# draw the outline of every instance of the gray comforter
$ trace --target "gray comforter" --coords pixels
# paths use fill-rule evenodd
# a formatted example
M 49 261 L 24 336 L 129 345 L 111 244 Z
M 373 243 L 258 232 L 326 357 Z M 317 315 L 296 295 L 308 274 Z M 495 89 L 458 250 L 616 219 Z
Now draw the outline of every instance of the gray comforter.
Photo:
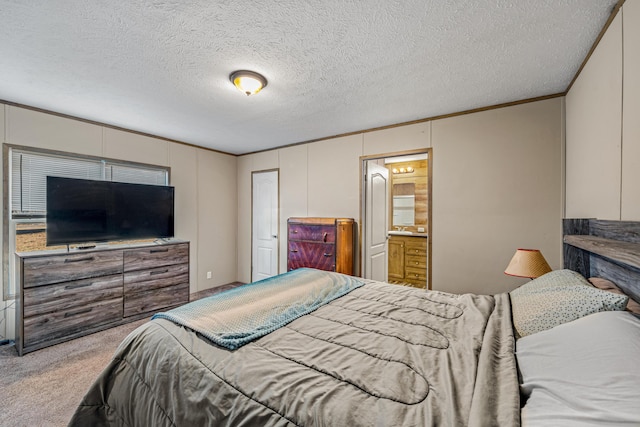
M 126 426 L 393 426 L 519 426 L 519 393 L 508 295 L 452 295 L 378 283 L 370 283 L 233 352 L 214 345 L 204 337 L 164 319 L 156 319 L 138 328 L 120 345 L 112 361 L 88 392 L 70 422 L 71 426 L 121 425 Z

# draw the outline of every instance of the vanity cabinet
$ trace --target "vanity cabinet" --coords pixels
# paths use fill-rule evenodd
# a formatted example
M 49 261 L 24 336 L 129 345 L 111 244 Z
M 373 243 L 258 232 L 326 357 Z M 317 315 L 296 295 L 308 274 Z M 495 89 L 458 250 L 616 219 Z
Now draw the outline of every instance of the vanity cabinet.
M 404 236 L 390 235 L 388 243 L 388 278 L 389 282 L 403 284 L 421 288 L 427 288 L 427 237 L 419 236 Z
M 168 309 L 189 302 L 189 242 L 172 242 L 162 244 L 142 245 L 132 248 L 106 248 L 72 253 L 46 252 L 18 254 L 21 275 L 20 280 L 21 285 L 16 302 L 16 347 L 19 355 L 115 326 L 149 316 L 159 310 Z
M 388 243 L 388 279 L 392 282 L 401 282 L 404 280 L 405 258 L 405 243 L 403 239 L 397 238 L 394 236 L 390 236 Z
M 307 267 L 353 275 L 354 271 L 354 254 L 353 250 L 354 232 L 354 220 L 350 218 L 299 218 L 288 218 L 288 255 L 287 270 L 290 271 L 298 268 Z

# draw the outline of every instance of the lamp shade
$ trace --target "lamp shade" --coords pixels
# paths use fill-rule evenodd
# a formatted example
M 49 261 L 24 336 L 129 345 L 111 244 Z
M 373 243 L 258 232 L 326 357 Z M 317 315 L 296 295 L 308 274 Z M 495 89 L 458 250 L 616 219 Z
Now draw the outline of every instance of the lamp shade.
M 535 249 L 517 249 L 517 250 L 504 272 L 505 274 L 518 277 L 536 278 L 551 271 L 553 271 L 539 250 Z

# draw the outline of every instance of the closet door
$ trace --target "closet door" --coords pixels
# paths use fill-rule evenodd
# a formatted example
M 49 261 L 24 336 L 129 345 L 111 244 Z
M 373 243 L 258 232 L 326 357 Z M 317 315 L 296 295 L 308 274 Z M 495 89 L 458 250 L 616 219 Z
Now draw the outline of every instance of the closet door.
M 261 280 L 278 274 L 278 234 L 279 212 L 279 185 L 278 170 L 262 172 L 254 172 L 252 178 L 252 281 Z

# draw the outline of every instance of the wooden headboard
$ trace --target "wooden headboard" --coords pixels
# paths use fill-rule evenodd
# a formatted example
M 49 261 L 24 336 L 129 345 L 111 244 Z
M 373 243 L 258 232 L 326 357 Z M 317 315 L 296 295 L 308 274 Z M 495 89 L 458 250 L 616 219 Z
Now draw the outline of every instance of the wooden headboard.
M 640 301 L 640 221 L 621 221 L 586 219 L 563 219 L 563 235 L 564 267 L 578 272 L 587 277 L 600 277 L 610 280 L 634 300 Z

